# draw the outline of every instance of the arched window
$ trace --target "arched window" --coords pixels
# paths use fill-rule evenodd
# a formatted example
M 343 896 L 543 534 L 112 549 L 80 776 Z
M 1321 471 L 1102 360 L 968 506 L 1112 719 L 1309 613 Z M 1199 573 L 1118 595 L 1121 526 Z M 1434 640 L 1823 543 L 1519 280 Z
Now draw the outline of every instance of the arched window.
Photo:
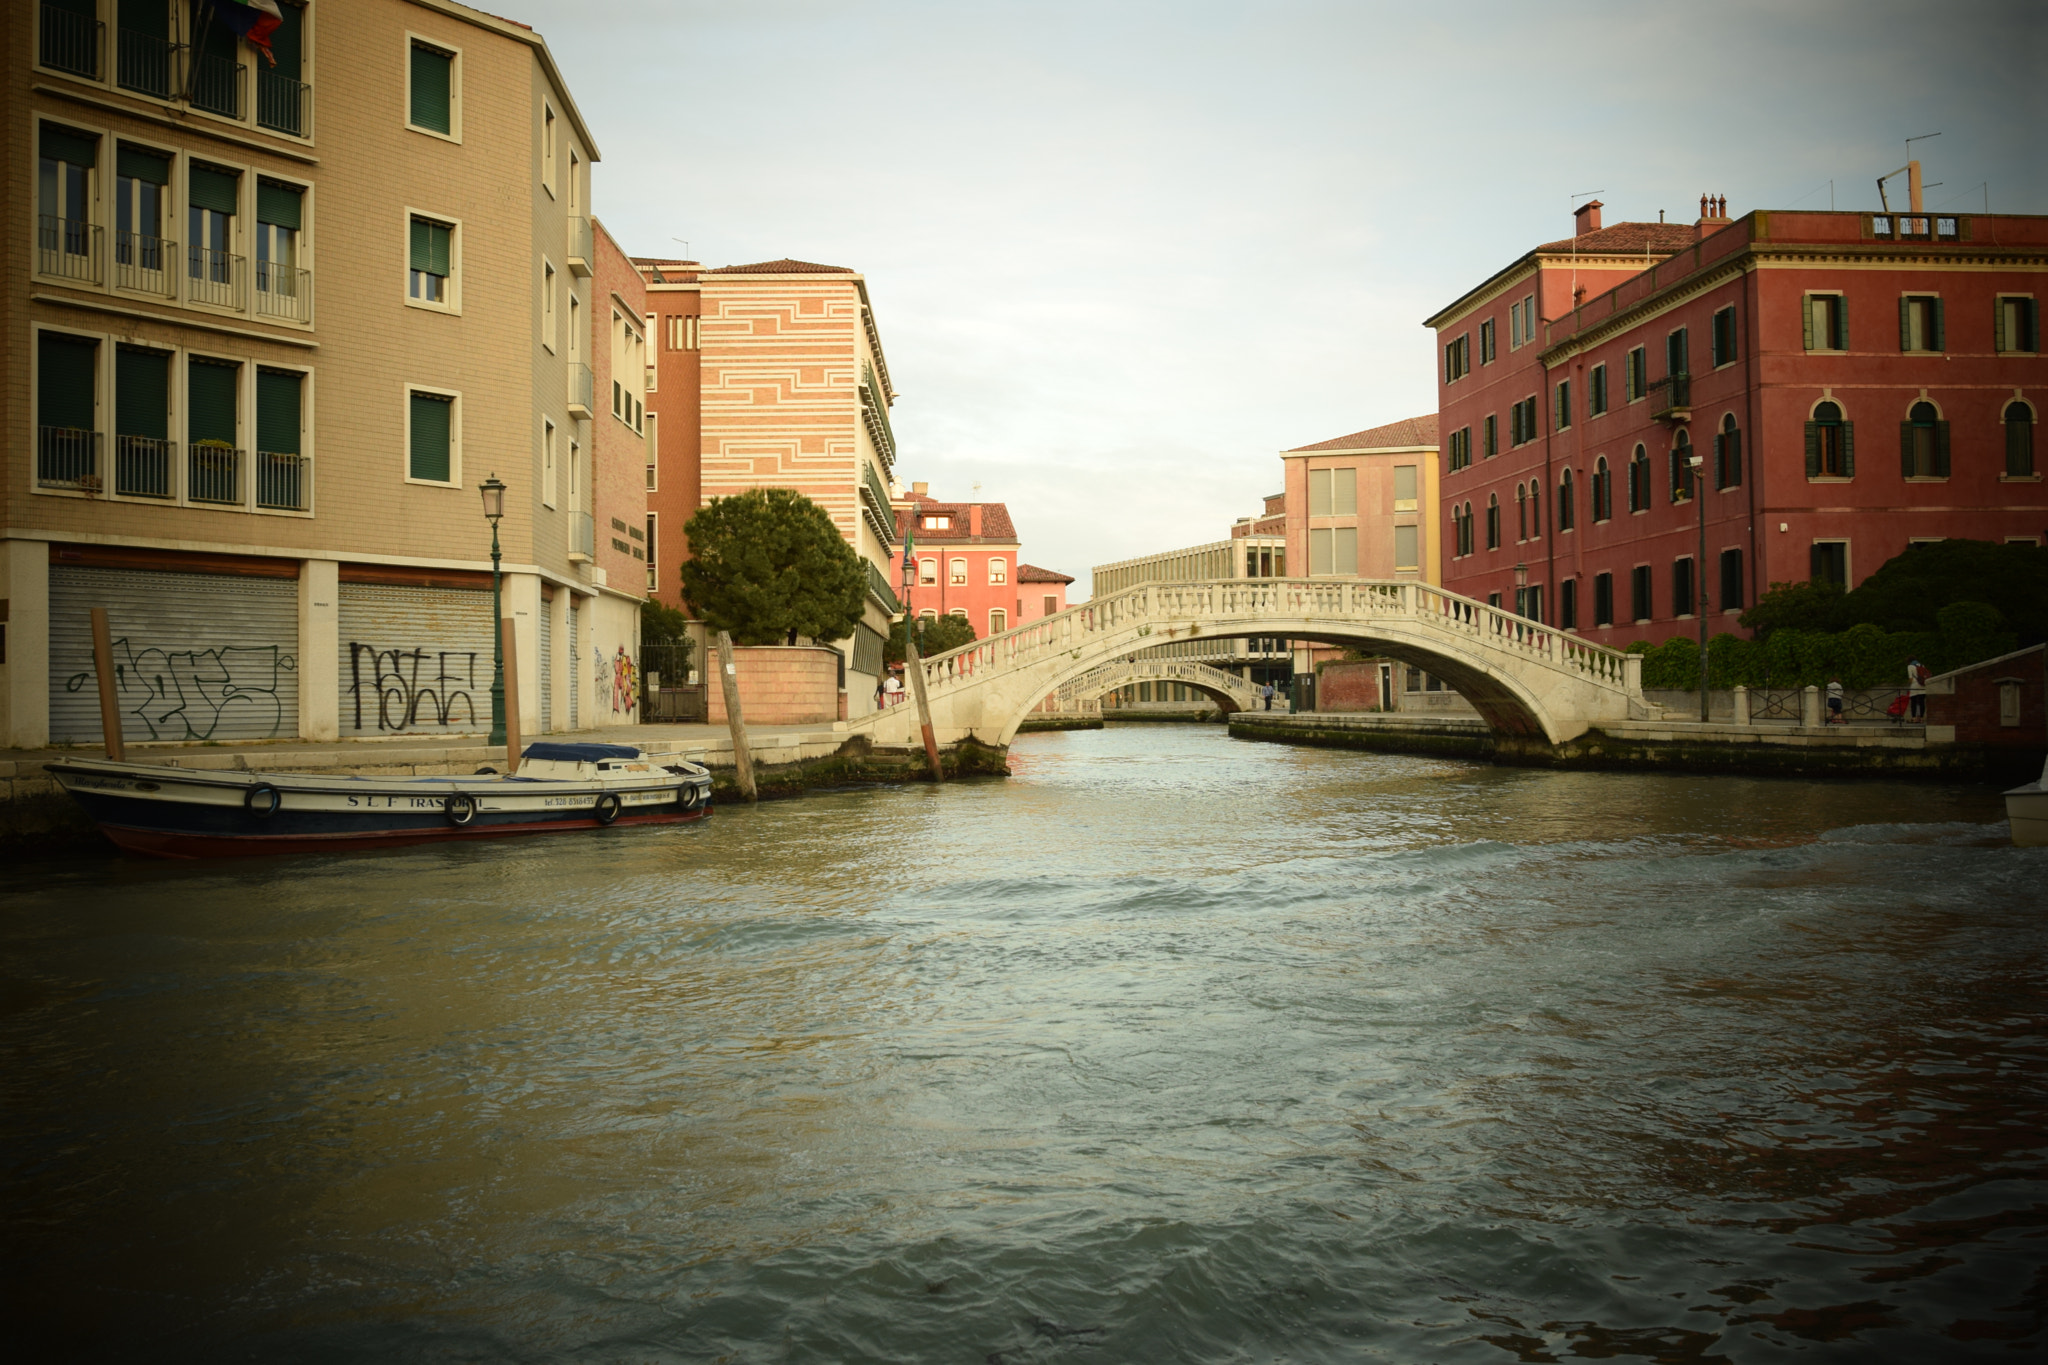
M 1946 478 L 1949 474 L 1949 455 L 1948 424 L 1940 420 L 1938 411 L 1932 403 L 1920 400 L 1910 408 L 1907 421 L 1901 424 L 1901 449 L 1902 475 L 1907 478 Z
M 1690 465 L 1692 451 L 1688 434 L 1684 429 L 1680 429 L 1670 453 L 1670 497 L 1672 502 L 1689 501 L 1693 495 L 1694 487 L 1693 471 Z
M 1812 418 L 1806 425 L 1806 460 L 1808 477 L 1831 477 L 1852 478 L 1854 474 L 1854 440 L 1853 423 L 1845 420 L 1842 408 L 1830 399 L 1815 406 Z
M 1647 510 L 1649 499 L 1649 464 L 1645 445 L 1639 444 L 1635 447 L 1629 466 L 1629 509 L 1632 513 Z
M 1003 585 L 1007 583 L 1007 560 L 1001 557 L 994 557 L 988 561 L 989 581 L 990 585 Z
M 954 608 L 948 614 L 953 617 L 963 620 L 968 620 L 969 616 L 968 611 L 964 608 Z
M 1725 415 L 1721 430 L 1715 436 L 1715 473 L 1717 490 L 1741 485 L 1742 479 L 1741 435 L 1734 414 Z
M 992 609 L 989 613 L 989 634 L 992 636 L 1000 634 L 1007 630 L 1007 611 L 1003 609 Z
M 919 562 L 919 580 L 920 584 L 935 585 L 938 580 L 938 561 L 933 558 L 922 558 Z
M 967 585 L 967 560 L 963 558 L 953 558 L 950 563 L 950 585 L 963 586 Z
M 920 611 L 920 619 L 927 621 L 935 621 L 938 616 L 936 609 L 928 608 Z
M 1476 553 L 1476 527 L 1474 510 L 1471 502 L 1467 501 L 1463 506 L 1461 534 L 1460 542 L 1463 554 L 1468 556 Z
M 2008 477 L 2025 478 L 2034 475 L 2033 438 L 2034 412 L 2028 404 L 2016 400 L 2007 405 L 2003 415 L 2005 430 L 2006 471 Z
M 1561 473 L 1557 502 L 1558 525 L 1561 532 L 1573 529 L 1575 517 L 1574 479 L 1572 470 L 1567 466 Z
M 1518 522 L 1518 541 L 1528 539 L 1528 516 L 1526 495 L 1524 486 L 1518 482 L 1515 491 Z
M 1595 523 L 1610 520 L 1612 513 L 1611 469 L 1603 455 L 1597 459 L 1592 481 L 1592 514 Z
M 1501 520 L 1498 494 L 1490 495 L 1487 511 L 1487 522 L 1486 541 L 1488 550 L 1498 550 L 1501 542 Z
M 1544 519 L 1542 509 L 1543 486 L 1541 480 L 1531 479 L 1528 485 L 1531 524 L 1530 535 L 1532 539 L 1541 537 L 1544 532 Z M 1540 617 L 1540 611 L 1530 615 Z

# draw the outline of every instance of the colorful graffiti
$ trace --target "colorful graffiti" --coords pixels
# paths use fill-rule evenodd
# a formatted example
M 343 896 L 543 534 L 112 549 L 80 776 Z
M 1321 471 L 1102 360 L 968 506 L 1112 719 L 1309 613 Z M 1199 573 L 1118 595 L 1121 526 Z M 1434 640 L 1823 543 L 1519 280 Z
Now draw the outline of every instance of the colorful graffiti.
M 596 662 L 595 680 L 601 694 L 609 688 L 612 713 L 631 715 L 635 713 L 639 697 L 639 682 L 637 665 L 621 644 L 612 658 L 608 660 L 601 649 L 594 647 Z
M 139 720 L 151 739 L 201 741 L 221 736 L 225 726 L 238 738 L 276 738 L 285 715 L 280 693 L 281 675 L 296 672 L 296 659 L 275 646 L 226 646 L 204 649 L 173 650 L 156 647 L 135 648 L 126 637 L 112 641 L 117 696 L 124 714 Z M 90 669 L 65 680 L 68 693 L 97 685 Z
M 350 670 L 355 730 L 365 729 L 365 700 L 373 698 L 375 726 L 378 731 L 404 731 L 421 725 L 445 727 L 458 722 L 476 727 L 485 723 L 474 698 L 478 653 L 471 651 L 429 651 L 425 649 L 380 649 L 373 645 L 350 642 Z

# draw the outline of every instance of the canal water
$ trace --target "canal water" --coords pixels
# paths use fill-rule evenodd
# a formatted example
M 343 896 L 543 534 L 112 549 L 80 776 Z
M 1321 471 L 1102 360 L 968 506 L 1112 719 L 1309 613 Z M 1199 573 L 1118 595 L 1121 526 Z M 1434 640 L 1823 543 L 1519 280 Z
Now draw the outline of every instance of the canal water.
M 78 1359 L 304 1362 L 1025 1362 L 2009 1360 L 2040 1357 L 2047 1320 L 2048 850 L 2012 850 L 1992 793 L 1920 786 L 1544 772 L 1233 742 L 1218 727 L 1129 725 L 1019 740 L 1012 779 L 846 791 L 721 813 L 707 825 L 248 865 L 16 865 L 0 893 L 8 1332 Z

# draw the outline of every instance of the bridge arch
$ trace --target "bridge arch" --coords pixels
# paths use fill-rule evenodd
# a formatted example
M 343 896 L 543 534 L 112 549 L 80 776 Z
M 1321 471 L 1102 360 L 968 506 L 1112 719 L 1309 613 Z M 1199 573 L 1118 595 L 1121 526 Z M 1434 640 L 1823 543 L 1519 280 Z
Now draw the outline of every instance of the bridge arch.
M 1213 701 L 1226 716 L 1240 710 L 1254 709 L 1259 699 L 1257 686 L 1227 671 L 1193 661 L 1167 659 L 1147 660 L 1128 655 L 1100 664 L 1065 681 L 1054 689 L 1064 711 L 1074 703 L 1092 702 L 1113 691 L 1139 682 L 1173 682 L 1185 685 Z

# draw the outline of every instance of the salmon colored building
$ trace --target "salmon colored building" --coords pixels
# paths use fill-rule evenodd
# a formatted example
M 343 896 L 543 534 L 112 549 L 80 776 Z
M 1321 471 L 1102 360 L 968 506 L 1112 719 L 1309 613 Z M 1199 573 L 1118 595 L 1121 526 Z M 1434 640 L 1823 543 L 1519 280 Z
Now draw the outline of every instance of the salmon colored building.
M 1913 542 L 1951 537 L 2040 543 L 2048 521 L 2034 432 L 2048 380 L 2040 350 L 2039 297 L 2048 282 L 2048 217 L 1959 213 L 1756 212 L 1732 221 L 1717 201 L 1703 198 L 1698 222 L 1602 224 L 1597 200 L 1579 210 L 1576 234 L 1526 253 L 1427 320 L 1439 342 L 1445 585 L 1617 646 L 1694 631 L 1704 611 L 1714 632 L 1736 629 L 1736 617 L 1769 583 L 1824 578 L 1852 587 Z
M 927 619 L 949 614 L 971 622 L 977 638 L 985 638 L 1018 625 L 1023 615 L 1017 577 L 1021 544 L 1006 505 L 999 502 L 946 503 L 929 496 L 927 483 L 913 483 L 910 498 L 897 510 L 905 541 L 913 534 L 916 569 L 907 610 Z M 892 562 L 894 583 L 903 582 L 901 549 Z
M 1017 566 L 1018 603 L 1016 620 L 1018 624 L 1056 614 L 1068 607 L 1067 593 L 1074 580 L 1072 576 L 1020 562 Z
M 1428 414 L 1282 452 L 1285 482 L 1284 509 L 1288 560 L 1309 577 L 1413 578 L 1440 583 L 1440 548 L 1434 528 L 1437 493 L 1437 416 Z

